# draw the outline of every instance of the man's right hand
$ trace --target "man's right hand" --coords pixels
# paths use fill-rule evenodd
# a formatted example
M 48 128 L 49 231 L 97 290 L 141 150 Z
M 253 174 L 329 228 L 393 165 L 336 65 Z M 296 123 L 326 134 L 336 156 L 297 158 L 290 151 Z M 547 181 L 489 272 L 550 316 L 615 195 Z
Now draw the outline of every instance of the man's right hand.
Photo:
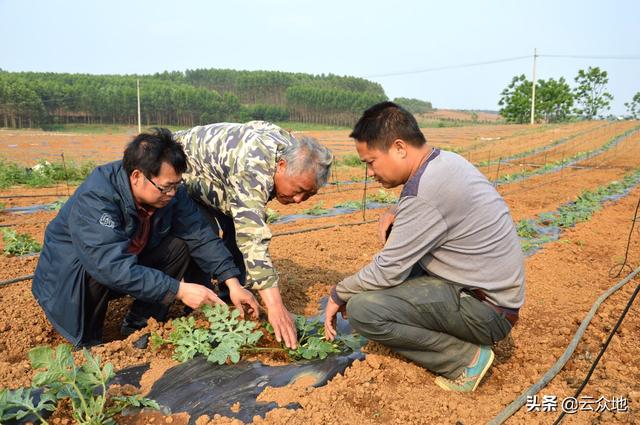
M 268 320 L 274 330 L 275 337 L 278 342 L 284 341 L 285 345 L 291 349 L 297 349 L 297 338 L 296 327 L 293 318 L 284 305 L 282 301 L 281 294 L 276 286 L 271 288 L 263 289 L 259 291 L 261 297 L 264 302 L 267 309 Z
M 213 291 L 206 287 L 199 284 L 180 281 L 179 288 L 175 298 L 181 301 L 190 308 L 196 309 L 205 304 L 225 304 Z
M 387 235 L 387 231 L 392 224 L 395 220 L 395 214 L 396 210 L 395 206 L 389 208 L 380 216 L 378 224 L 378 236 L 380 241 L 383 245 L 386 243 Z

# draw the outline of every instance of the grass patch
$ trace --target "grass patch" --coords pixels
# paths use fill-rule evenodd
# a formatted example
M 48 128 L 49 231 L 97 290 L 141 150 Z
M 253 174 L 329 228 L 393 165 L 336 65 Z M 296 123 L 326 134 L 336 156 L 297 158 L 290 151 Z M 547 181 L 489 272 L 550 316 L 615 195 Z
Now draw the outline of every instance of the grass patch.
M 46 161 L 41 161 L 35 166 L 31 168 L 26 168 L 15 163 L 0 159 L 0 189 L 23 184 L 32 187 L 43 187 L 55 185 L 57 183 L 69 181 L 69 183 L 77 184 L 82 181 L 92 172 L 96 165 L 93 161 L 81 164 L 76 164 L 73 162 L 68 162 L 65 167 L 61 161 L 53 163 Z

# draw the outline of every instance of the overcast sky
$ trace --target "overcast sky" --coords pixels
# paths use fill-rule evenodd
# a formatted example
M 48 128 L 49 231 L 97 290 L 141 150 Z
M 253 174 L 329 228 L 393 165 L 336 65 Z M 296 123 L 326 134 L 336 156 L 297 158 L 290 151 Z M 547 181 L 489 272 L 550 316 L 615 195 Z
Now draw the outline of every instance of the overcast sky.
M 413 97 L 430 101 L 438 108 L 479 109 L 497 110 L 500 93 L 515 75 L 524 73 L 531 79 L 534 47 L 540 55 L 627 57 L 636 59 L 538 57 L 537 76 L 544 79 L 564 77 L 573 87 L 578 70 L 597 65 L 609 73 L 608 91 L 615 96 L 610 113 L 623 114 L 627 110 L 624 106 L 640 88 L 640 0 L 626 0 L 481 1 L 323 0 L 169 1 L 165 0 L 0 0 L 0 68 L 10 71 L 40 71 L 105 74 L 149 73 L 200 68 L 219 68 L 253 70 L 271 70 L 360 76 L 379 82 L 389 97 Z M 445 67 L 490 62 L 521 57 L 525 58 L 489 64 L 436 70 Z

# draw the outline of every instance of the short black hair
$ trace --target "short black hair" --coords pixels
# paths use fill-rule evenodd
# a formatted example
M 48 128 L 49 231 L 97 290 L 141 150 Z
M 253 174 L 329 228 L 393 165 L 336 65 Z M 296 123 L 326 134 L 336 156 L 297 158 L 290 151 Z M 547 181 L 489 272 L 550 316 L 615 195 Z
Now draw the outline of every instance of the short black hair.
M 374 105 L 365 111 L 362 116 L 355 125 L 353 130 L 349 136 L 359 142 L 366 142 L 369 149 L 374 149 L 388 151 L 394 140 L 401 139 L 413 146 L 420 147 L 426 143 L 426 139 L 420 129 L 415 117 L 405 109 L 398 105 L 389 101 L 385 101 Z
M 123 159 L 123 165 L 128 175 L 131 175 L 134 170 L 138 169 L 146 176 L 150 178 L 155 177 L 159 175 L 162 163 L 166 162 L 172 166 L 177 174 L 181 174 L 185 172 L 187 168 L 187 159 L 182 145 L 175 140 L 171 131 L 165 128 L 154 128 L 149 132 L 145 132 L 138 135 L 128 144 L 124 152 Z

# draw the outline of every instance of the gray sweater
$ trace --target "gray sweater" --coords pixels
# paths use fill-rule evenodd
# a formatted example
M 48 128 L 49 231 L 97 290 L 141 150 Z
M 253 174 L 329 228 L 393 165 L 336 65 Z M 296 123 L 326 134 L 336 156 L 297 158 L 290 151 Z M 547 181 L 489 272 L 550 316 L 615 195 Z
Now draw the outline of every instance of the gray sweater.
M 405 184 L 398 203 L 393 228 L 383 250 L 374 256 L 373 261 L 356 273 L 337 284 L 335 293 L 341 301 L 345 302 L 354 295 L 366 291 L 379 290 L 399 285 L 405 281 L 414 265 L 419 264 L 429 275 L 436 276 L 469 289 L 481 289 L 493 304 L 514 309 L 520 308 L 524 300 L 524 261 L 518 237 L 506 203 L 488 180 L 470 163 L 455 153 L 436 150 L 430 157 Z

